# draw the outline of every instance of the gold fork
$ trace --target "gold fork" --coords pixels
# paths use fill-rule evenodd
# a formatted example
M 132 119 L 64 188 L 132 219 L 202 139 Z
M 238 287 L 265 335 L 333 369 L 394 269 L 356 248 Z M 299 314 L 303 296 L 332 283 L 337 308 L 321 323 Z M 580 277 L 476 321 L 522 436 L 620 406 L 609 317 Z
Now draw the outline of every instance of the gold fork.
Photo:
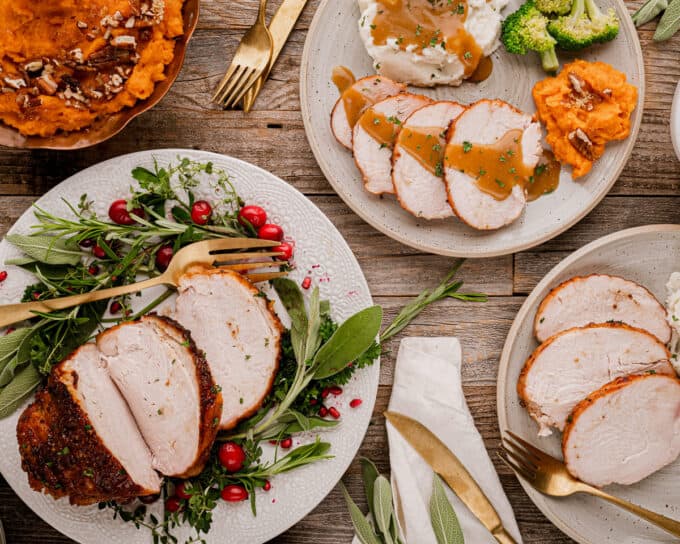
M 569 496 L 576 493 L 586 493 L 606 500 L 632 513 L 661 528 L 675 536 L 680 536 L 680 522 L 638 506 L 580 481 L 571 476 L 562 462 L 540 450 L 510 431 L 506 431 L 507 436 L 503 437 L 502 449 L 499 453 L 500 458 L 515 472 L 541 493 L 556 497 Z
M 260 0 L 259 10 L 256 23 L 247 31 L 240 44 L 229 68 L 219 84 L 212 100 L 225 108 L 236 105 L 268 67 L 272 57 L 273 41 L 265 20 L 267 0 Z
M 174 255 L 168 267 L 163 274 L 140 282 L 60 298 L 0 306 L 0 328 L 5 326 L 34 317 L 36 312 L 46 313 L 83 304 L 136 292 L 158 285 L 167 285 L 177 287 L 180 276 L 192 265 L 200 264 L 238 271 L 253 270 L 283 265 L 285 261 L 262 260 L 255 262 L 237 262 L 247 259 L 259 259 L 282 256 L 277 252 L 226 252 L 243 249 L 270 248 L 281 243 L 265 240 L 242 238 L 228 238 L 197 242 L 183 248 Z M 265 281 L 286 275 L 286 272 L 245 273 L 245 277 L 254 283 Z

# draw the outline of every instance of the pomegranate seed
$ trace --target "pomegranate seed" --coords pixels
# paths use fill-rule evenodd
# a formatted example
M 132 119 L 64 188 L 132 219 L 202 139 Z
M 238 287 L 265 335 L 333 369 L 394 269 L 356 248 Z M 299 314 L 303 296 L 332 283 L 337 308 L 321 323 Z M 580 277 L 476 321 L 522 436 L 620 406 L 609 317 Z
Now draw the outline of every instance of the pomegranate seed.
M 187 483 L 186 481 L 182 481 L 175 486 L 175 494 L 178 498 L 182 499 L 187 500 L 191 497 L 191 493 L 187 492 L 186 487 L 187 487 Z
M 281 440 L 280 444 L 281 448 L 285 449 L 289 449 L 292 445 L 292 438 L 289 437 L 282 440 Z
M 191 212 L 191 216 L 192 220 L 195 224 L 202 225 L 207 224 L 209 220 L 212 213 L 212 207 L 207 201 L 201 200 L 196 202 L 192 205 Z
M 311 277 L 307 276 L 308 277 L 305 277 L 301 285 L 303 289 L 309 289 L 309 288 L 311 285 L 312 280 Z
M 10 327 L 6 329 L 5 334 L 6 335 L 8 335 L 12 333 L 16 330 L 14 327 Z
M 104 249 L 98 245 L 95 245 L 92 251 L 93 251 L 94 256 L 100 259 L 104 259 L 107 255 Z
M 248 497 L 248 493 L 246 489 L 242 486 L 234 484 L 226 485 L 221 492 L 222 499 L 228 502 L 238 502 L 246 500 Z
M 343 393 L 343 389 L 339 386 L 336 385 L 329 388 L 329 391 L 332 395 L 337 396 L 341 395 Z
M 269 491 L 271 488 L 271 483 L 267 480 L 266 480 L 263 486 L 263 490 L 265 491 Z
M 221 465 L 229 472 L 237 472 L 241 469 L 246 458 L 245 452 L 241 446 L 234 442 L 224 442 L 219 449 L 218 455 Z
M 275 440 L 269 440 L 269 443 L 272 445 L 276 446 L 279 443 Z
M 96 275 L 98 274 L 100 269 L 99 268 L 97 265 L 90 265 L 88 269 L 88 273 L 91 275 Z
M 328 414 L 328 410 L 325 406 L 321 406 L 319 410 L 318 415 L 323 418 L 327 416 Z
M 355 408 L 359 407 L 362 403 L 362 400 L 358 398 L 354 398 L 356 399 L 351 400 L 349 404 L 349 405 L 351 408 Z
M 115 301 L 111 304 L 110 309 L 110 313 L 115 314 L 120 312 L 122 308 L 121 302 Z
M 339 419 L 341 414 L 340 413 L 335 407 L 331 407 L 330 409 L 329 407 L 329 414 L 335 419 Z
M 37 291 L 34 291 L 32 294 L 32 298 L 35 300 L 37 300 L 41 297 L 41 293 Z
M 314 398 L 312 398 L 311 400 L 310 398 L 309 404 L 313 406 L 317 404 L 318 402 L 318 400 Z
M 283 260 L 281 261 L 289 260 L 292 258 L 294 250 L 294 246 L 287 242 L 282 242 L 281 244 L 270 249 L 273 252 L 279 253 L 281 254 L 275 258 L 278 260 Z
M 283 229 L 279 226 L 275 224 L 266 224 L 258 229 L 258 238 L 270 240 L 275 241 L 281 241 L 283 238 Z
M 328 388 L 324 388 L 321 393 L 321 397 L 322 399 L 326 399 L 329 395 L 330 393 L 330 389 Z
M 173 513 L 179 511 L 181 507 L 181 503 L 179 498 L 175 497 L 169 497 L 165 502 L 165 509 L 170 512 Z
M 78 244 L 83 248 L 89 248 L 93 246 L 94 245 L 94 241 L 91 239 L 84 239 Z
M 238 219 L 241 224 L 245 226 L 251 225 L 254 229 L 258 229 L 266 223 L 267 217 L 266 211 L 261 207 L 253 205 L 243 206 L 238 215 Z
M 8 275 L 7 271 L 3 271 L 5 270 L 1 271 L 0 272 L 0 282 L 4 282 L 8 276 Z

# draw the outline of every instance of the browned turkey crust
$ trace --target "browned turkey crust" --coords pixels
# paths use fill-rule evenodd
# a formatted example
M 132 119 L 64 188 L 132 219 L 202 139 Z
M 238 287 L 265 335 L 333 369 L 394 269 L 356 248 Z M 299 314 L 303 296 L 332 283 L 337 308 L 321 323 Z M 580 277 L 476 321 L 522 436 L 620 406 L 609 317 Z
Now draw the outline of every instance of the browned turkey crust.
M 540 331 L 540 325 L 544 322 L 546 309 L 557 300 L 563 290 L 569 287 L 593 278 L 609 278 L 618 282 L 624 282 L 642 290 L 649 297 L 648 301 L 652 302 L 659 309 L 659 314 L 665 316 L 666 312 L 665 308 L 647 288 L 637 283 L 620 276 L 605 274 L 592 274 L 584 276 L 575 276 L 563 282 L 551 290 L 541 302 L 537 310 L 534 320 L 534 335 L 540 341 L 547 339 Z M 635 323 L 628 323 L 643 329 L 655 335 L 662 343 L 669 343 L 671 336 L 671 327 L 663 318 L 659 326 L 659 331 L 654 331 Z M 583 319 L 581 323 L 574 323 L 567 328 L 575 326 L 598 322 L 598 319 Z M 628 322 L 626 319 L 620 321 Z

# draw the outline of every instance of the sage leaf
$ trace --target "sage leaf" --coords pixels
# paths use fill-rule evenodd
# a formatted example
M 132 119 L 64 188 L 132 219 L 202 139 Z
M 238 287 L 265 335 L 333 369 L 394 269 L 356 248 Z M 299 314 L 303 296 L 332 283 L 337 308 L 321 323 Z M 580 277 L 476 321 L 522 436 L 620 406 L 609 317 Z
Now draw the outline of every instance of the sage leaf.
M 327 378 L 341 371 L 351 362 L 360 356 L 371 346 L 379 332 L 382 320 L 382 308 L 378 306 L 372 306 L 357 313 L 348 319 L 338 328 L 327 342 L 317 352 L 314 361 L 314 379 L 320 379 Z
M 24 340 L 33 330 L 30 328 L 20 328 L 4 336 L 0 337 L 0 363 L 16 353 Z
M 30 236 L 13 234 L 6 236 L 7 240 L 22 251 L 28 256 L 36 260 L 46 264 L 57 265 L 62 264 L 75 265 L 79 263 L 82 255 L 80 250 L 74 243 L 70 243 L 64 239 L 51 236 L 42 236 L 44 235 Z
M 365 493 L 371 514 L 375 519 L 375 514 L 373 510 L 374 506 L 373 504 L 374 498 L 374 488 L 375 482 L 380 475 L 374 463 L 366 458 L 361 458 L 360 462 L 361 462 L 362 477 L 364 485 Z
M 659 22 L 657 28 L 653 37 L 654 41 L 665 41 L 672 37 L 680 28 L 680 0 L 671 0 L 667 8 Z
M 28 364 L 19 372 L 9 384 L 0 391 L 0 419 L 11 415 L 35 389 L 41 383 L 41 377 L 38 371 L 32 364 Z
M 2 371 L 0 371 L 0 388 L 4 387 L 10 383 L 15 377 L 16 369 L 28 360 L 27 358 L 20 360 L 16 354 L 14 357 L 3 363 Z
M 311 359 L 319 348 L 321 340 L 319 336 L 319 332 L 321 321 L 321 314 L 319 292 L 318 288 L 315 287 L 310 298 L 308 317 L 308 325 L 306 337 L 304 357 L 303 362 L 306 362 Z
M 305 362 L 305 352 L 307 341 L 308 319 L 302 292 L 297 284 L 292 280 L 285 278 L 277 278 L 272 280 L 272 284 L 278 295 L 291 320 L 291 342 L 296 359 L 300 364 L 300 361 Z
M 26 256 L 21 256 L 23 257 L 18 257 L 6 260 L 5 263 L 7 265 L 24 266 L 32 264 L 37 262 L 36 260 L 30 257 Z
M 647 0 L 631 17 L 636 27 L 642 26 L 653 19 L 668 7 L 668 0 Z
M 454 509 L 449 501 L 444 489 L 441 479 L 435 474 L 433 478 L 433 489 L 429 506 L 430 510 L 431 522 L 438 544 L 464 544 L 464 536 L 461 527 Z
M 344 485 L 340 482 L 340 486 L 347 504 L 351 519 L 356 535 L 362 544 L 382 544 L 376 535 L 371 525 L 354 501 L 353 501 Z
M 394 513 L 391 485 L 387 479 L 383 476 L 378 476 L 374 483 L 373 510 L 374 521 L 382 536 L 385 544 L 395 544 L 392 539 L 390 530 Z

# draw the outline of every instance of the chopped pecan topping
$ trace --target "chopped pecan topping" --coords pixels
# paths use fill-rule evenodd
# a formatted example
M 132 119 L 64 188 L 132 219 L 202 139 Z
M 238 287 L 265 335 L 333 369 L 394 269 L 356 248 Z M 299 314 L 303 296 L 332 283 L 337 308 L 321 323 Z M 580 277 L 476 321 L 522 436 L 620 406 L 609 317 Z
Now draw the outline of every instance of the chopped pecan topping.
M 50 74 L 45 73 L 37 79 L 36 83 L 39 89 L 45 94 L 50 96 L 55 94 L 58 90 L 58 86 Z
M 594 154 L 593 143 L 585 132 L 582 129 L 578 128 L 567 135 L 572 146 L 582 155 L 587 159 L 591 161 L 595 159 Z
M 573 72 L 568 72 L 568 78 L 572 88 L 567 105 L 570 107 L 576 107 L 588 111 L 592 111 L 596 104 L 601 102 L 602 98 L 598 93 L 594 91 L 591 85 L 585 80 Z

